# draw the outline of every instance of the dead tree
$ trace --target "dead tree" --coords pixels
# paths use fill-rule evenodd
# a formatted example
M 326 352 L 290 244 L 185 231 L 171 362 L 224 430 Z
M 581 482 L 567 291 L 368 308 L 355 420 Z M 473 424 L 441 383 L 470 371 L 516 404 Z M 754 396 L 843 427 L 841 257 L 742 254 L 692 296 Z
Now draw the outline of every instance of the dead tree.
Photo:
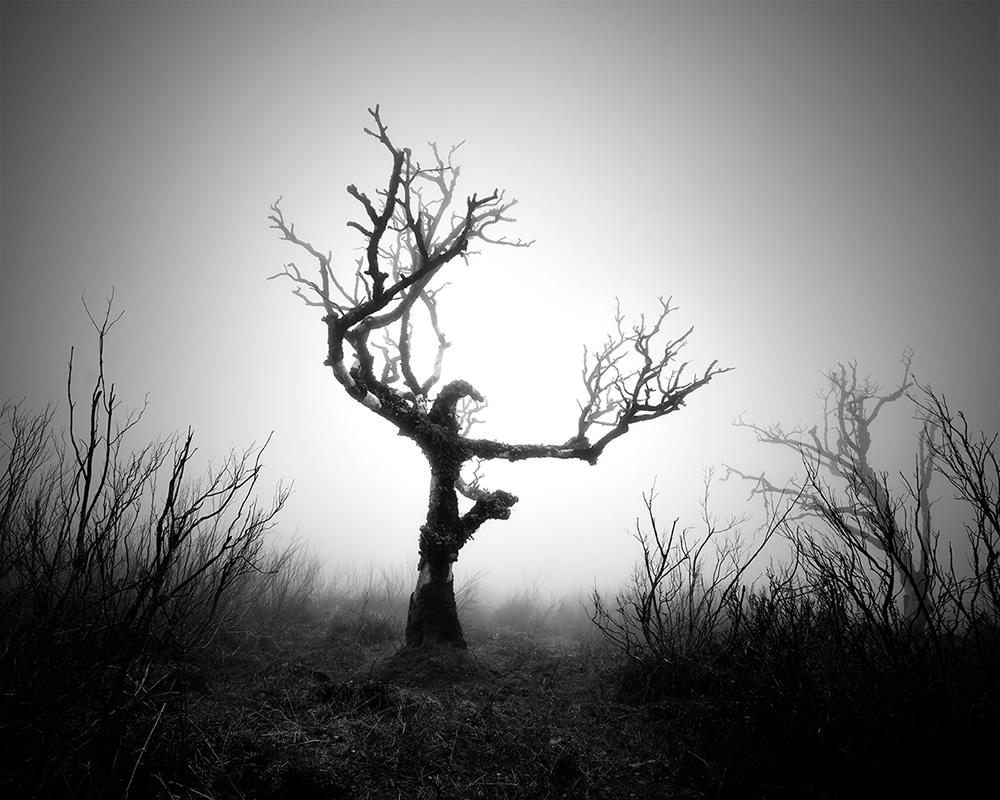
M 825 375 L 827 386 L 821 396 L 824 402 L 822 430 L 819 425 L 785 431 L 780 424 L 762 426 L 738 420 L 737 425 L 754 431 L 760 442 L 789 448 L 800 454 L 806 475 L 779 487 L 764 475 L 750 475 L 727 465 L 728 472 L 753 482 L 752 496 L 761 495 L 772 514 L 774 504 L 784 499 L 795 504 L 787 527 L 801 557 L 824 560 L 833 555 L 829 547 L 811 537 L 810 529 L 793 524 L 805 520 L 820 521 L 849 555 L 838 563 L 855 565 L 867 573 L 876 586 L 866 605 L 880 609 L 886 619 L 895 615 L 893 603 L 898 596 L 902 601 L 902 617 L 915 632 L 925 629 L 930 613 L 937 566 L 936 556 L 937 535 L 932 526 L 928 492 L 934 468 L 933 455 L 936 426 L 927 420 L 919 436 L 913 479 L 903 477 L 905 488 L 901 493 L 891 490 L 888 472 L 877 470 L 871 461 L 872 427 L 882 408 L 901 399 L 913 385 L 910 373 L 912 354 L 908 351 L 903 355 L 904 375 L 897 388 L 886 394 L 867 378 L 859 377 L 856 363 L 839 364 Z M 860 591 L 858 570 L 842 579 L 855 583 L 850 589 Z
M 586 391 L 572 436 L 562 444 L 515 444 L 470 436 L 476 413 L 485 408 L 486 398 L 466 380 L 452 380 L 435 392 L 448 344 L 438 318 L 439 273 L 454 259 L 467 260 L 478 245 L 529 246 L 493 233 L 514 220 L 509 216 L 515 202 L 496 189 L 485 195 L 473 194 L 462 203 L 454 197 L 460 169 L 453 162 L 457 146 L 443 156 L 433 144 L 428 167 L 416 162 L 410 149 L 394 145 L 377 107 L 368 110 L 375 125 L 364 130 L 384 148 L 393 162 L 386 187 L 371 198 L 352 184 L 346 188 L 364 212 L 361 220 L 346 223 L 362 236 L 363 252 L 348 280 L 338 275 L 330 252 L 324 253 L 298 235 L 276 201 L 268 218 L 282 239 L 295 245 L 314 262 L 309 276 L 293 262 L 276 275 L 293 281 L 293 292 L 308 305 L 322 308 L 327 340 L 326 365 L 349 396 L 417 444 L 429 463 L 431 476 L 427 517 L 420 529 L 418 579 L 410 601 L 405 640 L 408 647 L 447 645 L 465 647 L 454 598 L 452 567 L 463 547 L 486 520 L 507 520 L 518 497 L 503 490 L 488 491 L 479 484 L 478 463 L 495 459 L 579 459 L 594 465 L 608 444 L 639 423 L 655 419 L 682 408 L 688 396 L 724 371 L 714 360 L 700 375 L 672 365 L 692 330 L 665 342 L 660 332 L 672 306 L 661 300 L 656 322 L 627 326 L 620 311 L 614 331 L 598 349 L 584 349 L 583 376 Z M 436 342 L 436 355 L 429 374 L 418 376 L 413 356 L 414 323 L 418 311 Z M 470 480 L 463 479 L 463 466 L 471 462 L 477 466 Z M 460 511 L 459 494 L 472 506 Z

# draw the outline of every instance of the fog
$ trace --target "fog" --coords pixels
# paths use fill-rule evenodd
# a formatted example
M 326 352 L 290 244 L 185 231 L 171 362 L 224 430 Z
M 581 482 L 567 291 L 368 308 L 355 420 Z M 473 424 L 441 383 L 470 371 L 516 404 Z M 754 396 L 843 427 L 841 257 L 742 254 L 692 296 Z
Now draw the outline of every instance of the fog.
M 203 462 L 268 437 L 265 480 L 295 483 L 280 526 L 344 569 L 414 565 L 430 476 L 417 447 L 348 398 L 323 364 L 326 337 L 318 316 L 270 276 L 299 255 L 267 226 L 268 208 L 278 198 L 297 231 L 351 272 L 361 236 L 344 224 L 362 211 L 343 189 L 353 183 L 373 197 L 391 167 L 382 148 L 362 131 L 376 102 L 395 142 L 429 158 L 425 143 L 458 144 L 462 194 L 502 189 L 520 201 L 510 236 L 535 241 L 528 249 L 490 248 L 442 273 L 441 323 L 450 341 L 443 380 L 464 377 L 490 399 L 480 434 L 520 442 L 562 442 L 575 433 L 582 347 L 600 343 L 613 325 L 615 297 L 631 321 L 657 311 L 657 297 L 672 297 L 671 334 L 695 327 L 684 356 L 702 370 L 713 360 L 735 368 L 692 396 L 684 410 L 636 428 L 609 447 L 597 466 L 565 461 L 487 465 L 483 483 L 520 496 L 509 522 L 488 522 L 460 554 L 457 579 L 484 571 L 497 593 L 540 582 L 552 594 L 618 585 L 639 554 L 631 535 L 655 480 L 658 513 L 696 525 L 706 470 L 726 464 L 781 480 L 794 472 L 796 459 L 763 446 L 732 421 L 819 423 L 824 370 L 851 359 L 886 388 L 899 383 L 902 353 L 912 347 L 914 375 L 940 392 L 978 428 L 1000 430 L 1000 183 L 996 4 L 939 3 L 95 3 L 2 5 L 2 238 L 0 294 L 0 394 L 35 407 L 65 399 L 66 363 L 74 346 L 80 392 L 93 380 L 95 339 L 81 301 L 100 311 L 111 294 L 123 315 L 107 343 L 107 369 L 127 409 L 148 405 L 133 442 L 193 427 Z M 914 450 L 912 408 L 901 402 L 880 416 L 875 447 L 885 471 L 911 470 Z M 716 484 L 711 505 L 721 515 L 762 512 L 743 483 Z

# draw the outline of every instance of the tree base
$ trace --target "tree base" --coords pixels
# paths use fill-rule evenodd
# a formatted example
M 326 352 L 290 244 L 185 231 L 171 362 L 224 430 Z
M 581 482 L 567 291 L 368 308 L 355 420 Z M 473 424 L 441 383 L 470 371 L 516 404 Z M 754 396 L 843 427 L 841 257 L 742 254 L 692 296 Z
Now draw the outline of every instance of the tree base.
M 449 646 L 441 647 L 408 647 L 404 646 L 390 659 L 376 666 L 370 674 L 374 678 L 400 687 L 422 688 L 448 687 L 463 683 L 484 683 L 494 680 L 494 674 L 486 667 L 468 650 Z
M 417 585 L 410 598 L 405 639 L 405 648 L 429 648 L 448 647 L 463 650 L 467 647 L 459 620 L 454 592 L 451 561 L 433 562 L 425 559 L 421 565 Z

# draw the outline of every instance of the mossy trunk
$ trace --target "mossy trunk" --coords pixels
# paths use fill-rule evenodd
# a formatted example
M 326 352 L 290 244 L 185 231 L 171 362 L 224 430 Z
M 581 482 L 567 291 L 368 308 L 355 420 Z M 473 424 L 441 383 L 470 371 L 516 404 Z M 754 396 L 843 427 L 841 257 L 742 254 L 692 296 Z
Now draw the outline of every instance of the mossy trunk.
M 516 496 L 501 490 L 490 492 L 476 486 L 470 486 L 461 480 L 462 465 L 474 456 L 458 432 L 460 427 L 455 415 L 456 404 L 462 397 L 471 397 L 479 402 L 485 400 L 465 381 L 454 381 L 442 390 L 427 417 L 427 423 L 414 430 L 414 437 L 428 461 L 431 474 L 426 523 L 420 527 L 418 578 L 417 585 L 410 599 L 405 639 L 406 648 L 429 648 L 443 646 L 465 650 L 466 646 L 458 616 L 452 569 L 462 548 L 485 521 L 509 519 L 511 507 L 519 500 Z M 462 515 L 459 511 L 458 488 L 466 498 L 473 501 L 472 507 Z
M 410 598 L 405 638 L 405 647 L 432 647 L 445 646 L 465 649 L 466 645 L 458 616 L 453 580 L 452 563 L 446 558 L 436 560 L 422 558 L 417 585 Z
M 421 528 L 417 585 L 410 598 L 405 639 L 405 647 L 423 647 L 450 646 L 464 649 L 466 646 L 459 621 L 455 596 L 452 567 L 464 542 L 456 489 L 462 461 L 446 448 L 437 449 L 425 448 L 431 469 L 428 511 L 426 522 Z

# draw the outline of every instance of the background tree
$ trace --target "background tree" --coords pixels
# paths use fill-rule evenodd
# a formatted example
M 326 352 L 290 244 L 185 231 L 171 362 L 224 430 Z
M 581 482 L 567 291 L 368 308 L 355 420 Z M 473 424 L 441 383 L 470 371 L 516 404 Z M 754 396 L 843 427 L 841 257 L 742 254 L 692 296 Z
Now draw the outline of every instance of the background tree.
M 298 235 L 279 207 L 280 199 L 271 206 L 271 227 L 314 260 L 314 277 L 307 277 L 294 262 L 273 277 L 286 277 L 295 284 L 293 292 L 308 305 L 322 308 L 327 334 L 326 364 L 349 396 L 415 442 L 429 462 L 431 476 L 427 518 L 420 528 L 418 581 L 410 600 L 405 639 L 408 648 L 441 644 L 465 647 L 455 602 L 452 567 L 461 549 L 487 519 L 507 519 L 519 498 L 504 490 L 486 490 L 479 482 L 478 462 L 499 459 L 514 461 L 537 458 L 576 459 L 595 464 L 607 445 L 638 423 L 658 418 L 682 408 L 688 396 L 723 371 L 714 360 L 701 374 L 687 375 L 687 363 L 672 366 L 692 329 L 673 339 L 661 337 L 662 327 L 673 307 L 662 299 L 656 321 L 628 326 L 618 310 L 614 330 L 601 347 L 584 350 L 582 378 L 586 389 L 573 435 L 562 444 L 518 444 L 470 437 L 476 413 L 485 407 L 485 397 L 466 380 L 452 380 L 435 393 L 448 343 L 438 320 L 438 274 L 451 260 L 472 256 L 470 248 L 478 243 L 522 247 L 530 244 L 496 235 L 494 231 L 513 221 L 510 212 L 515 203 L 497 189 L 486 195 L 472 194 L 462 205 L 454 196 L 460 168 L 453 163 L 456 146 L 444 156 L 431 144 L 431 165 L 417 163 L 410 149 L 395 146 L 377 107 L 369 110 L 375 128 L 364 130 L 384 147 L 393 161 L 387 185 L 372 199 L 352 184 L 346 189 L 364 210 L 363 220 L 346 223 L 362 235 L 365 249 L 349 282 L 337 277 L 332 258 Z M 421 308 L 438 347 L 430 375 L 418 377 L 413 357 L 414 315 Z M 463 465 L 477 464 L 469 480 L 462 477 Z M 460 494 L 473 504 L 462 513 L 459 506 Z
M 872 427 L 884 407 L 901 399 L 912 386 L 911 369 L 912 352 L 907 351 L 902 360 L 905 372 L 898 386 L 888 394 L 866 377 L 859 377 L 856 363 L 840 364 L 825 374 L 827 386 L 821 394 L 824 404 L 822 425 L 785 431 L 780 424 L 761 426 L 740 420 L 737 424 L 755 431 L 760 442 L 791 448 L 800 454 L 806 475 L 779 487 L 762 474 L 754 476 L 727 466 L 729 471 L 755 483 L 750 495 L 761 495 L 769 506 L 782 498 L 793 498 L 795 508 L 786 527 L 804 563 L 834 568 L 828 574 L 839 574 L 855 592 L 870 590 L 874 594 L 859 605 L 868 609 L 879 609 L 887 618 L 896 616 L 895 599 L 901 599 L 903 620 L 917 633 L 926 627 L 938 572 L 936 554 L 938 536 L 932 526 L 929 488 L 933 473 L 934 439 L 940 422 L 925 414 L 912 479 L 902 476 L 904 487 L 900 493 L 891 489 L 888 471 L 878 470 L 871 457 Z M 810 527 L 796 524 L 808 519 L 821 521 L 841 549 L 831 548 L 831 541 L 817 541 Z M 856 580 L 862 571 L 871 576 L 867 582 Z M 839 489 L 829 485 L 832 478 Z

